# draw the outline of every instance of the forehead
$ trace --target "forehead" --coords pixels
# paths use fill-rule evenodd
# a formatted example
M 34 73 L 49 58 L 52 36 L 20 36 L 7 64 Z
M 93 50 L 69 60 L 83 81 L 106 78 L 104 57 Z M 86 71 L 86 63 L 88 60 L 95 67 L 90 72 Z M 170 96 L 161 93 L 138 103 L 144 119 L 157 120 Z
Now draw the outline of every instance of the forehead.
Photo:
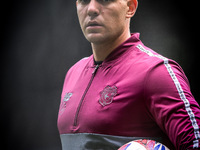
M 125 0 L 77 0 L 78 3 L 83 3 L 87 4 L 91 2 L 91 1 L 94 2 L 103 3 L 101 4 L 106 3 L 108 3 L 106 4 L 115 2 L 120 1 L 127 1 Z

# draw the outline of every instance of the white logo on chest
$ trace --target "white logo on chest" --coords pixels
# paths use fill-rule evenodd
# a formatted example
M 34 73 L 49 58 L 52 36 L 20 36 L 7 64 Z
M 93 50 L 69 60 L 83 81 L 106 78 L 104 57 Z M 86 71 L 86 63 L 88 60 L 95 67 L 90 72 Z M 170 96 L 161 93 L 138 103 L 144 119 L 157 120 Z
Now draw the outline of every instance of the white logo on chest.
M 60 115 L 62 115 L 66 108 L 66 104 L 68 100 L 69 102 L 69 100 L 72 96 L 74 94 L 70 93 L 66 93 L 60 106 L 59 116 Z
M 71 93 L 66 93 L 66 94 L 63 101 L 66 102 L 70 99 L 73 94 Z

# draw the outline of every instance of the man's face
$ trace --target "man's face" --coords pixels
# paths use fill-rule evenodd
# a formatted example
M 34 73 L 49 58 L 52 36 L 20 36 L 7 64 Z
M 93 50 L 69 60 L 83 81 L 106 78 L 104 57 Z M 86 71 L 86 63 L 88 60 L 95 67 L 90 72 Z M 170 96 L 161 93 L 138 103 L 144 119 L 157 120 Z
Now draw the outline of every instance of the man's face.
M 129 8 L 127 4 L 127 0 L 77 0 L 77 12 L 81 28 L 87 40 L 92 43 L 99 44 L 100 44 L 104 42 L 108 42 L 114 40 L 126 31 L 129 30 L 129 24 L 130 18 L 127 17 L 127 12 Z

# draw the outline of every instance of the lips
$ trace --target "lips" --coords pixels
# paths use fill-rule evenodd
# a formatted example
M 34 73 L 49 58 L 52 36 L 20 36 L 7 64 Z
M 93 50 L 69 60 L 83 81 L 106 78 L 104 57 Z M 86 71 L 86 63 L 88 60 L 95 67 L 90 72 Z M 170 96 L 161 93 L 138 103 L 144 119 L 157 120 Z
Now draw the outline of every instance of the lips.
M 90 21 L 88 22 L 86 27 L 95 27 L 102 26 L 102 25 L 95 21 Z

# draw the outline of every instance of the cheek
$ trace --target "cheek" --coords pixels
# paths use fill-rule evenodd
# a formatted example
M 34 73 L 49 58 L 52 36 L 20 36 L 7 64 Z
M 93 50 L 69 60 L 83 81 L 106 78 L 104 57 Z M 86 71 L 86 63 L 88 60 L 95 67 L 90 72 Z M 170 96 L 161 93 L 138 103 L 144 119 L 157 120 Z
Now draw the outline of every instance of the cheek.
M 79 21 L 79 22 L 82 28 L 85 18 L 85 13 L 84 9 L 82 9 L 78 7 L 77 9 L 77 13 Z
M 112 7 L 107 9 L 103 12 L 102 12 L 104 16 L 104 17 L 108 18 L 106 20 L 110 22 L 110 24 L 114 24 L 118 25 L 120 22 L 120 24 L 123 23 L 126 18 L 126 8 L 123 4 L 119 3 L 115 4 L 117 5 L 112 5 Z
M 116 29 L 120 28 L 125 25 L 125 19 L 124 15 L 121 14 L 123 13 L 118 12 L 112 13 L 114 12 L 110 13 L 110 15 L 105 15 L 107 21 L 106 22 L 107 26 L 111 29 L 114 30 L 118 30 Z

